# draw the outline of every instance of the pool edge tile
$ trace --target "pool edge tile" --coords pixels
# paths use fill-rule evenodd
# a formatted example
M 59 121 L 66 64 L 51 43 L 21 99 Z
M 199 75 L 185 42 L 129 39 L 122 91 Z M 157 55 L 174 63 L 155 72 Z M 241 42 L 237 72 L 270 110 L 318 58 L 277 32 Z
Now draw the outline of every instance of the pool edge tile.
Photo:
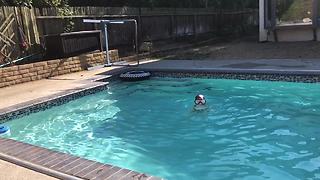
M 43 170 L 39 170 L 38 172 L 52 176 L 57 178 L 61 178 L 64 175 L 69 178 L 62 178 L 65 179 L 105 179 L 111 177 L 115 174 L 125 169 L 119 167 L 101 163 L 83 158 L 60 152 L 52 150 L 21 142 L 10 139 L 0 137 L 0 142 L 7 142 L 5 146 L 0 147 L 0 159 L 28 168 L 25 166 L 30 166 L 29 169 L 35 170 L 40 168 L 49 169 L 50 172 L 46 172 Z M 27 158 L 12 156 L 8 152 L 4 152 L 10 149 L 14 148 L 15 145 L 16 147 L 15 151 L 20 151 L 26 153 L 23 157 L 28 157 L 28 152 L 29 155 L 34 154 L 32 158 Z M 77 172 L 73 173 L 70 171 L 78 166 L 74 166 L 73 168 L 65 168 L 69 165 L 78 161 L 79 165 L 86 163 L 90 166 L 85 166 Z M 127 170 L 137 175 L 142 174 L 131 170 Z M 149 178 L 153 178 L 153 176 L 144 175 Z M 34 148 L 40 150 L 35 153 Z M 26 147 L 27 149 L 33 149 L 32 151 L 27 151 Z M 51 163 L 46 163 L 52 159 Z M 24 166 L 20 164 L 29 164 Z M 57 152 L 57 156 L 53 155 Z M 47 161 L 43 161 L 43 159 L 47 159 Z M 4 147 L 7 150 L 3 151 Z

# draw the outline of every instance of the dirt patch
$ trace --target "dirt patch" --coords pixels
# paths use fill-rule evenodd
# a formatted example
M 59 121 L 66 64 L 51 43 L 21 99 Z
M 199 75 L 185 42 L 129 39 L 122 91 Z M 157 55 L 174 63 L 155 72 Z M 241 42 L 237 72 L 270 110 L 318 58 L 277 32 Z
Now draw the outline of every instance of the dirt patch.
M 259 43 L 257 35 L 252 37 L 247 37 L 234 40 L 225 40 L 222 42 L 214 43 L 204 46 L 183 50 L 178 51 L 173 55 L 168 57 L 167 59 L 199 60 L 228 59 L 315 59 L 320 58 L 320 43 L 312 41 L 308 42 L 282 42 L 274 43 L 276 42 Z

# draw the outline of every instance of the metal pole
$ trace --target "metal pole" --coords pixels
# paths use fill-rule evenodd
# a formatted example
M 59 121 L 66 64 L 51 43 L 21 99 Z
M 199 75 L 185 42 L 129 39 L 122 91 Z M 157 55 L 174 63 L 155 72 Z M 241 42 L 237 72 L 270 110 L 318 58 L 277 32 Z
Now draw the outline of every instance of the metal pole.
M 135 50 L 138 55 L 139 51 L 139 47 L 138 43 L 139 45 L 138 40 L 138 27 L 137 22 L 138 21 L 134 20 L 135 28 L 135 47 L 136 45 Z
M 83 22 L 86 23 L 100 23 L 101 31 L 104 31 L 105 38 L 106 52 L 105 67 L 109 67 L 113 65 L 112 64 L 110 61 L 110 56 L 108 52 L 109 51 L 108 36 L 108 29 L 107 25 L 110 23 L 111 24 L 122 24 L 126 22 L 134 22 L 135 24 L 135 50 L 138 56 L 139 54 L 139 37 L 138 39 L 139 34 L 138 29 L 138 25 L 137 20 L 133 19 L 115 20 L 100 20 L 84 19 Z M 139 57 L 137 66 L 138 65 L 140 64 Z
M 136 50 L 135 48 L 137 56 L 139 56 L 139 46 L 138 37 L 138 25 L 136 20 L 134 20 L 135 26 L 135 42 Z M 139 57 L 138 58 L 137 62 L 138 64 L 137 65 L 141 64 L 140 63 Z
M 110 59 L 108 51 L 109 51 L 108 38 L 107 24 L 105 21 L 104 26 L 105 37 L 106 51 L 106 62 L 105 67 L 109 67 L 113 64 L 110 63 Z
M 319 6 L 318 5 L 318 0 L 313 0 L 312 18 L 313 32 L 314 41 L 317 41 L 318 39 L 317 31 L 318 23 L 318 14 L 319 16 L 318 12 L 319 8 L 318 10 Z

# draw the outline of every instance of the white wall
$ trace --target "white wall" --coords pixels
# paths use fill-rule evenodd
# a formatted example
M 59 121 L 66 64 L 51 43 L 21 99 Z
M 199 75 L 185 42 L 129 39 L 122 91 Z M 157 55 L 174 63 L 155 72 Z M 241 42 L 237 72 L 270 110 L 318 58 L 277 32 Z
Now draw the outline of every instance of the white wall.
M 320 28 L 318 28 L 317 31 L 317 41 L 320 41 Z
M 283 29 L 277 30 L 278 41 L 281 42 L 289 42 L 306 41 L 310 41 L 314 40 L 313 32 L 313 28 L 311 27 L 296 27 L 298 28 L 290 29 Z
M 267 41 L 268 39 L 268 34 L 266 28 L 265 30 L 264 13 L 265 15 L 264 11 L 265 7 L 264 9 L 264 0 L 259 0 L 259 41 L 262 42 Z

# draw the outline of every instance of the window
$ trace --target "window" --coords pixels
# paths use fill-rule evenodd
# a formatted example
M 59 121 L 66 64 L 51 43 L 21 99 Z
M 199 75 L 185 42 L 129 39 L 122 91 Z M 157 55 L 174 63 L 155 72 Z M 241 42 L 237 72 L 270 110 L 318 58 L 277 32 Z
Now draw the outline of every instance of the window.
M 277 25 L 296 24 L 312 24 L 312 19 L 313 0 L 277 0 L 276 3 L 276 23 Z

